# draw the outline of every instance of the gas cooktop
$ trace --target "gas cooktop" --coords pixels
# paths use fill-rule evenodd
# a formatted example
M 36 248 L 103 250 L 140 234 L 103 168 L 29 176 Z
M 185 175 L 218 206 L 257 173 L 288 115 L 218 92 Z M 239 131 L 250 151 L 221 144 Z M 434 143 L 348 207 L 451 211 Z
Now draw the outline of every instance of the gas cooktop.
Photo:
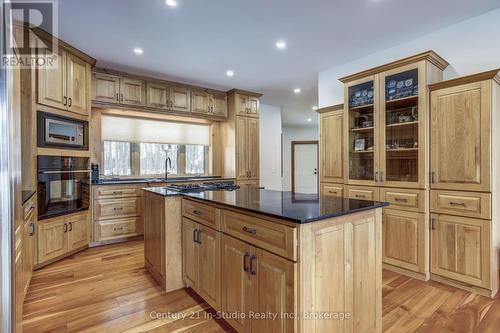
M 209 191 L 220 190 L 233 191 L 239 188 L 239 186 L 235 185 L 234 182 L 208 182 L 210 183 L 205 183 L 183 184 L 173 184 L 166 187 L 169 190 L 181 192 L 198 192 Z

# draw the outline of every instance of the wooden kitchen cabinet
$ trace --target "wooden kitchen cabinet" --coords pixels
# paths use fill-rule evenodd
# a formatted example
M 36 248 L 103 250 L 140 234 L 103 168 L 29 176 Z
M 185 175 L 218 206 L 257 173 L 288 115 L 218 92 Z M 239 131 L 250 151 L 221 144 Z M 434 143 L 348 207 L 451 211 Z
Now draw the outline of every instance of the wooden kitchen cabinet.
M 384 209 L 383 214 L 383 222 L 382 226 L 383 230 L 382 238 L 383 242 L 383 259 L 384 263 L 399 267 L 422 274 L 422 278 L 428 280 L 428 269 L 426 269 L 426 259 L 428 256 L 428 251 L 427 247 L 429 243 L 428 238 L 427 215 L 422 213 L 402 211 L 391 209 Z
M 379 201 L 380 196 L 379 195 L 379 188 L 377 187 L 359 186 L 345 186 L 345 196 L 352 199 L 364 200 Z
M 227 96 L 224 94 L 220 94 L 212 93 L 209 97 L 209 107 L 210 113 L 214 116 L 223 117 L 227 117 Z
M 343 197 L 344 193 L 344 185 L 340 184 L 339 184 L 322 183 L 321 186 L 320 190 L 322 195 L 327 196 L 334 196 Z
M 485 220 L 461 217 L 436 214 L 431 214 L 431 273 L 470 285 L 492 290 L 491 281 L 491 277 L 498 273 L 496 270 L 490 271 L 491 254 L 496 252 L 491 250 L 491 221 Z
M 207 301 L 211 306 L 217 310 L 221 310 L 221 289 L 220 266 L 220 232 L 195 222 L 187 218 L 183 218 L 183 270 L 184 281 Z
M 88 62 L 61 48 L 58 51 L 58 63 L 57 68 L 43 68 L 37 69 L 37 102 L 41 104 L 86 116 L 90 114 L 90 94 L 91 66 Z
M 89 212 L 82 212 L 43 220 L 38 222 L 38 263 L 37 268 L 51 262 L 53 259 L 60 258 L 79 249 L 83 249 L 88 246 L 90 238 Z
M 178 86 L 172 86 L 170 89 L 170 109 L 174 111 L 183 112 L 191 112 L 191 104 L 190 89 L 186 87 Z
M 147 85 L 146 100 L 147 98 L 147 107 L 165 109 L 169 109 L 169 103 L 170 99 L 168 87 L 164 84 L 152 82 L 148 82 Z
M 209 95 L 206 91 L 202 90 L 191 89 L 191 112 L 196 113 L 208 114 L 209 112 Z
M 431 91 L 431 120 L 430 124 L 431 146 L 431 187 L 435 189 L 443 189 L 467 191 L 491 191 L 490 175 L 491 135 L 491 111 L 492 90 L 491 81 L 480 81 Z
M 343 108 L 343 104 L 327 108 L 319 109 L 320 117 L 320 182 L 331 183 L 344 183 L 343 164 Z
M 236 157 L 237 172 L 236 174 L 238 179 L 259 179 L 259 120 L 254 118 L 246 117 L 236 117 L 236 146 L 237 150 Z
M 116 76 L 99 73 L 94 73 L 92 83 L 92 91 L 93 93 L 92 100 L 101 102 L 114 103 L 119 103 L 120 97 L 120 78 Z
M 129 78 L 120 78 L 120 104 L 136 106 L 146 106 L 146 93 L 145 89 L 146 84 L 145 81 Z
M 165 258 L 166 251 L 165 248 L 165 223 L 165 201 L 163 197 L 150 195 L 145 199 L 143 204 L 145 225 L 144 226 L 144 236 L 145 240 L 144 253 L 145 265 L 148 271 L 161 286 L 165 286 L 166 263 Z

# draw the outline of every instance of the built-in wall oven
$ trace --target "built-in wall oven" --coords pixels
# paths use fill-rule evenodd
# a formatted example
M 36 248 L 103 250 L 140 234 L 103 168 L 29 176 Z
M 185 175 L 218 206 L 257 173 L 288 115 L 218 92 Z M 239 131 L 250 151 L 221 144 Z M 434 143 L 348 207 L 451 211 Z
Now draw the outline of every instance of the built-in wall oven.
M 88 164 L 88 158 L 84 157 L 38 156 L 38 183 L 37 188 L 38 192 L 38 215 L 39 219 L 45 219 L 88 209 L 90 200 L 90 172 Z
M 38 111 L 37 114 L 37 143 L 38 147 L 46 147 L 72 149 L 84 150 L 88 150 L 88 122 L 86 121 L 56 115 L 49 113 Z

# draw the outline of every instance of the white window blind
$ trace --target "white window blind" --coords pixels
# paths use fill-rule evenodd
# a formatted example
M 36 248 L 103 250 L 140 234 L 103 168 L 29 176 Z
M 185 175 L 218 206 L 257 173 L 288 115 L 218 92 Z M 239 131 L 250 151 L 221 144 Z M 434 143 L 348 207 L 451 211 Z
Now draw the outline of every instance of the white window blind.
M 102 116 L 101 136 L 103 141 L 122 141 L 131 142 L 154 143 L 184 144 L 197 145 L 204 145 L 208 146 L 210 142 L 209 131 L 209 125 L 179 123 L 131 118 L 118 117 L 108 116 Z

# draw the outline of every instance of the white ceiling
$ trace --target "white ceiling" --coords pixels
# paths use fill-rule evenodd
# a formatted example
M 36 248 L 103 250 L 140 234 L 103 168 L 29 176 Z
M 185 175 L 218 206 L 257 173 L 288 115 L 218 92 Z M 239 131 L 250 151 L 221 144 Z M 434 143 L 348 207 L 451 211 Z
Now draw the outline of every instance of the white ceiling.
M 317 78 L 318 72 L 367 55 L 499 7 L 500 0 L 320 0 L 312 1 L 280 0 L 177 0 L 177 8 L 168 7 L 163 0 L 59 0 L 59 35 L 62 39 L 96 58 L 98 65 L 220 89 L 239 88 L 263 93 L 262 102 L 282 107 L 284 126 L 304 126 L 317 124 L 315 114 L 311 109 L 317 102 Z M 287 40 L 287 50 L 277 50 L 273 44 L 279 39 Z M 133 54 L 133 47 L 142 47 L 145 53 L 140 56 Z M 235 70 L 235 76 L 231 78 L 224 76 L 227 69 Z M 303 90 L 298 96 L 293 93 L 295 86 Z M 306 118 L 313 118 L 313 123 L 307 123 Z

